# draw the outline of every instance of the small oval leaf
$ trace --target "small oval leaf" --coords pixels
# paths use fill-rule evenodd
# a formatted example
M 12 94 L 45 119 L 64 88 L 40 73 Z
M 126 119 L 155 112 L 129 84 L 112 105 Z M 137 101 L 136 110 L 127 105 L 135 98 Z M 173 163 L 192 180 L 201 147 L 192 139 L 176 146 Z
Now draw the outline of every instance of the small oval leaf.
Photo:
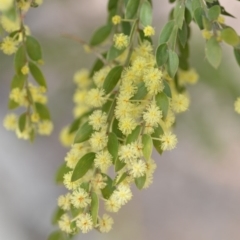
M 135 184 L 140 191 L 144 186 L 146 181 L 146 173 L 145 175 L 137 178 L 135 178 Z
M 160 67 L 164 65 L 166 63 L 168 59 L 168 47 L 166 43 L 159 45 L 156 51 L 156 60 L 158 67 Z
M 178 69 L 179 65 L 179 60 L 178 56 L 176 52 L 171 50 L 170 48 L 169 50 L 168 65 L 167 64 L 168 68 L 167 67 L 169 75 L 173 78 L 175 75 Z
M 83 142 L 87 140 L 91 137 L 92 132 L 93 134 L 93 130 L 92 126 L 87 123 L 89 122 L 84 123 L 81 127 L 80 127 L 75 136 L 74 143 L 79 143 Z
M 38 67 L 38 66 L 33 63 L 34 62 L 29 62 L 29 68 L 31 73 L 33 77 L 39 85 L 45 87 L 47 90 L 47 86 L 45 78 L 41 71 Z
M 159 36 L 159 43 L 160 45 L 164 43 L 168 42 L 169 39 L 173 31 L 175 24 L 175 22 L 176 21 L 172 20 L 167 23 L 166 24 L 163 28 Z
M 206 52 L 206 57 L 209 63 L 215 68 L 216 68 L 220 65 L 222 57 L 222 50 L 220 45 L 217 40 L 213 37 L 206 42 L 205 54 Z
M 117 137 L 112 131 L 110 134 L 109 132 L 108 138 L 108 142 L 107 147 L 110 154 L 112 155 L 113 159 L 113 163 L 114 163 L 118 155 L 118 145 L 119 145 Z
M 110 71 L 106 77 L 103 85 L 103 89 L 104 89 L 106 94 L 110 93 L 114 88 L 117 84 L 121 76 L 123 69 L 123 67 L 121 66 L 117 66 L 110 70 Z
M 25 113 L 21 114 L 18 120 L 18 125 L 20 132 L 23 132 L 25 128 L 26 124 L 27 115 L 28 114 Z
M 48 109 L 46 105 L 36 102 L 35 101 L 35 106 L 36 110 L 40 117 L 40 119 L 45 120 L 49 120 L 51 119 L 49 110 Z
M 42 54 L 41 47 L 39 43 L 35 38 L 31 36 L 27 36 L 26 41 L 26 47 L 28 55 L 33 61 L 38 61 L 42 59 Z
M 147 161 L 148 160 L 149 160 L 152 154 L 153 144 L 152 139 L 150 135 L 144 134 L 142 137 L 143 148 L 142 152 L 143 150 L 143 155 Z
M 129 144 L 136 141 L 138 138 L 140 134 L 142 128 L 140 127 L 142 126 L 138 126 L 131 132 L 132 133 L 128 135 L 126 139 L 126 144 Z
M 98 195 L 94 192 L 92 192 L 91 197 L 91 214 L 94 227 L 97 223 L 98 214 L 99 208 L 99 202 Z
M 112 195 L 113 191 L 117 188 L 114 186 L 113 185 L 113 181 L 108 175 L 104 174 L 101 175 L 105 178 L 107 178 L 106 180 L 106 184 L 108 184 L 104 187 L 106 188 L 101 189 L 102 195 L 104 199 L 110 199 L 108 198 Z
M 140 21 L 143 26 L 153 25 L 152 24 L 152 8 L 151 4 L 147 1 L 145 0 L 142 4 L 140 10 Z
M 158 93 L 155 98 L 157 106 L 159 107 L 162 112 L 163 118 L 164 120 L 167 116 L 169 107 L 169 103 L 167 95 L 163 92 L 159 93 Z
M 111 33 L 112 25 L 110 24 L 103 26 L 96 30 L 93 35 L 90 41 L 90 45 L 92 46 L 96 46 L 100 44 L 106 40 L 110 34 Z
M 135 18 L 134 17 L 136 14 L 139 6 L 140 0 L 128 0 L 128 2 L 126 8 L 126 12 L 125 16 L 128 20 L 129 19 Z
M 232 46 L 237 46 L 239 43 L 239 37 L 235 30 L 229 27 L 225 28 L 221 31 L 221 37 L 223 40 L 223 41 Z
M 21 75 L 22 74 L 21 69 L 22 71 L 22 67 L 24 67 L 27 61 L 24 47 L 22 46 L 20 46 L 15 55 L 14 59 L 14 63 L 15 71 L 17 75 Z
M 73 171 L 72 177 L 71 180 L 72 182 L 77 180 L 83 177 L 92 166 L 95 158 L 95 153 L 91 152 L 86 154 L 78 161 L 78 162 Z

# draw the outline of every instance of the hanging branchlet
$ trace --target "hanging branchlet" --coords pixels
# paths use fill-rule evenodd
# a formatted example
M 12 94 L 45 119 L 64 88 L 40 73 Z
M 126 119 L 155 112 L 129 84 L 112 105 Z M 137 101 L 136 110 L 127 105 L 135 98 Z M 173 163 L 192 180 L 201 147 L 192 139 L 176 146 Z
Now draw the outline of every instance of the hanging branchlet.
M 101 232 L 107 232 L 111 230 L 114 219 L 105 213 L 101 216 L 99 212 L 99 206 L 103 204 L 106 212 L 115 213 L 133 197 L 131 187 L 134 183 L 139 190 L 150 186 L 153 180 L 153 174 L 156 168 L 156 162 L 151 158 L 153 147 L 161 154 L 176 147 L 177 138 L 172 129 L 177 114 L 188 110 L 190 102 L 186 88 L 188 84 L 195 84 L 198 79 L 198 75 L 194 69 L 190 67 L 189 57 L 190 24 L 193 20 L 201 30 L 205 29 L 203 35 L 206 39 L 206 58 L 213 67 L 218 67 L 221 60 L 221 40 L 233 46 L 237 60 L 239 60 L 238 53 L 239 38 L 235 31 L 224 24 L 222 14 L 226 13 L 217 1 L 204 1 L 200 0 L 192 1 L 177 1 L 168 21 L 161 31 L 155 53 L 151 37 L 156 34 L 152 22 L 152 1 L 142 0 L 117 1 L 109 0 L 108 9 L 109 14 L 107 23 L 95 31 L 87 48 L 102 56 L 95 63 L 90 72 L 84 69 L 78 71 L 73 78 L 77 86 L 74 96 L 74 123 L 64 128 L 61 134 L 61 141 L 65 146 L 72 145 L 65 159 L 65 163 L 60 167 L 56 177 L 57 183 L 62 183 L 70 192 L 58 198 L 58 208 L 54 216 L 54 223 L 58 223 L 60 230 L 50 236 L 57 234 L 67 239 L 80 232 L 86 233 L 95 228 Z M 114 169 L 115 174 L 112 178 L 109 174 L 109 169 Z M 239 112 L 240 104 L 236 103 L 235 107 Z M 107 48 L 103 53 L 100 47 Z M 208 39 L 205 35 L 211 35 Z
M 49 111 L 46 105 L 47 103 L 47 97 L 45 94 L 47 90 L 47 85 L 44 76 L 39 67 L 39 66 L 43 64 L 41 47 L 38 41 L 31 35 L 30 30 L 24 23 L 25 16 L 31 7 L 36 7 L 42 4 L 42 0 L 28 1 L 23 0 L 15 1 L 9 1 L 2 3 L 3 6 L 0 5 L 1 15 L 1 25 L 5 32 L 1 41 L 0 48 L 5 55 L 14 55 L 14 67 L 15 73 L 11 82 L 8 109 L 13 110 L 18 108 L 25 109 L 20 116 L 14 113 L 7 114 L 3 123 L 5 128 L 15 132 L 18 138 L 33 141 L 36 134 L 45 135 L 49 135 L 53 129 Z

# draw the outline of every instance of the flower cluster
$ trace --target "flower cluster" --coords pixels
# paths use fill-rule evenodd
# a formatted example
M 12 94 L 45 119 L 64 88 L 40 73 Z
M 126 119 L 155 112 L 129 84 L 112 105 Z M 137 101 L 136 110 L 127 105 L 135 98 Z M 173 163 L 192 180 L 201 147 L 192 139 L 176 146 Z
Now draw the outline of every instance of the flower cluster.
M 30 35 L 30 31 L 28 27 L 23 24 L 24 16 L 31 6 L 34 7 L 39 5 L 43 2 L 40 0 L 31 1 L 19 0 L 16 4 L 12 1 L 1 1 L 0 10 L 3 10 L 0 20 L 1 25 L 7 34 L 3 38 L 0 44 L 0 48 L 4 54 L 9 55 L 15 54 L 14 64 L 15 72 L 11 85 L 11 91 L 9 95 L 9 109 L 12 110 L 19 107 L 25 108 L 25 111 L 19 116 L 13 113 L 7 114 L 3 122 L 4 126 L 7 130 L 15 131 L 18 138 L 20 138 L 33 141 L 35 134 L 48 135 L 53 131 L 53 125 L 51 121 L 49 111 L 46 105 L 47 103 L 47 98 L 45 94 L 47 89 L 45 79 L 38 65 L 42 63 L 42 54 L 40 45 L 36 39 Z M 39 85 L 35 85 L 29 81 L 30 74 Z M 10 9 L 16 15 L 11 17 L 5 11 L 5 10 Z
M 127 50 L 130 55 L 128 65 L 121 69 L 118 65 L 112 64 L 104 66 L 91 75 L 88 71 L 84 69 L 77 72 L 73 78 L 77 86 L 74 98 L 75 105 L 74 110 L 75 121 L 63 130 L 61 138 L 64 145 L 72 144 L 71 148 L 65 158 L 65 172 L 62 176 L 64 185 L 70 192 L 59 197 L 58 206 L 62 209 L 63 213 L 58 223 L 61 230 L 69 234 L 75 234 L 79 232 L 86 233 L 95 228 L 102 232 L 108 232 L 112 229 L 113 220 L 109 215 L 105 214 L 101 217 L 95 207 L 103 198 L 105 210 L 111 213 L 118 212 L 133 196 L 131 187 L 133 183 L 140 189 L 149 187 L 153 181 L 153 174 L 156 168 L 156 163 L 151 157 L 153 144 L 159 152 L 175 149 L 177 142 L 177 138 L 172 132 L 172 126 L 175 121 L 175 114 L 186 111 L 189 106 L 189 96 L 184 92 L 179 93 L 176 88 L 173 79 L 163 70 L 157 67 L 151 43 L 144 39 L 133 51 Z M 179 84 L 183 85 L 196 83 L 198 76 L 193 68 L 188 71 L 179 70 L 178 74 Z M 116 76 L 119 69 L 120 73 L 115 85 L 109 91 L 106 83 L 112 74 Z M 115 178 L 110 178 L 109 172 L 113 165 L 115 172 Z M 75 130 L 75 136 L 70 131 L 79 118 L 78 126 Z M 72 214 L 73 208 L 76 213 Z

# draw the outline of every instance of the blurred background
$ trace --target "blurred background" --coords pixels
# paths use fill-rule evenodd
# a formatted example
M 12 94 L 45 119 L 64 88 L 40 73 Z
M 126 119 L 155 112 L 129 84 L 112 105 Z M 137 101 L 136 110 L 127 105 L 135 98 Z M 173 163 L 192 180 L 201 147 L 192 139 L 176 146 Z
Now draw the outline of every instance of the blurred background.
M 158 167 L 155 173 L 153 185 L 148 189 L 141 192 L 134 188 L 134 196 L 132 200 L 113 216 L 115 222 L 113 230 L 108 234 L 101 234 L 95 231 L 77 238 L 85 240 L 130 240 L 134 239 L 143 240 L 240 240 L 240 116 L 234 113 L 233 103 L 240 94 L 239 68 L 235 62 L 232 49 L 224 45 L 224 59 L 217 72 L 204 59 L 204 42 L 198 29 L 193 26 L 193 31 L 191 45 L 191 64 L 199 72 L 200 80 L 196 86 L 188 88 L 192 99 L 189 111 L 179 116 L 175 130 L 179 141 L 176 149 L 161 156 L 155 153 L 154 157 Z M 58 136 L 62 127 L 72 121 L 72 96 L 74 89 L 72 78 L 74 72 L 83 67 L 90 67 L 95 57 L 85 53 L 80 45 L 60 36 L 66 33 L 72 34 L 88 40 L 94 30 L 105 22 L 107 0 L 67 0 L 45 0 L 41 7 L 30 11 L 26 18 L 26 23 L 41 43 L 44 53 L 45 64 L 43 70 L 49 85 L 49 105 L 55 126 L 54 132 L 49 138 L 38 137 L 33 144 L 18 140 L 12 132 L 7 132 L 0 123 L 0 127 L 0 239 L 11 240 L 46 240 L 49 233 L 55 228 L 51 225 L 51 216 L 56 206 L 59 194 L 64 193 L 65 189 L 54 184 L 54 176 L 57 168 L 63 161 L 66 151 L 59 143 Z M 7 107 L 10 81 L 13 75 L 12 58 L 0 54 L 0 122 L 8 112 Z M 167 20 L 167 15 L 171 7 L 168 1 L 153 1 L 154 7 L 154 25 L 158 34 Z M 236 19 L 226 18 L 226 23 L 234 26 L 240 34 L 240 2 L 233 0 L 221 0 L 226 10 L 236 16 Z

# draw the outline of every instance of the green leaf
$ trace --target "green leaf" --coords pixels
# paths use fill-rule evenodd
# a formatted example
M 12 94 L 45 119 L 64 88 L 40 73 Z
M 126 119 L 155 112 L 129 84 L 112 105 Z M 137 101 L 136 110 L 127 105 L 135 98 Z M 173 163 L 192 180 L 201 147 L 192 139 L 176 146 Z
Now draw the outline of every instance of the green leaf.
M 175 25 L 175 21 L 173 20 L 172 20 L 168 22 L 163 28 L 159 36 L 159 45 L 163 44 L 164 43 L 168 42 L 169 39 L 171 35 Z
M 240 49 L 234 48 L 234 55 L 237 62 L 240 67 Z
M 113 9 L 117 8 L 118 4 L 118 0 L 109 0 L 108 3 L 108 10 L 111 11 L 109 10 Z
M 125 49 L 121 49 L 121 50 L 118 49 L 113 46 L 111 46 L 107 54 L 107 61 L 111 61 L 115 59 L 123 53 Z
M 190 24 L 192 20 L 192 16 L 190 10 L 187 8 L 185 8 L 185 21 L 187 24 L 188 26 Z
M 93 35 L 90 41 L 90 45 L 92 46 L 96 46 L 100 44 L 106 40 L 110 34 L 112 29 L 112 25 L 110 24 L 103 26 L 96 30 Z
M 116 188 L 117 187 L 113 186 L 113 182 L 111 178 L 107 175 L 106 174 L 102 174 L 103 177 L 107 178 L 106 184 L 108 184 L 104 187 L 106 188 L 101 189 L 102 195 L 104 199 L 109 199 L 113 192 Z
M 93 111 L 88 111 L 90 112 L 87 112 L 82 115 L 74 120 L 69 127 L 69 134 L 71 134 L 77 131 L 79 128 L 83 120 L 84 122 L 85 118 L 89 116 Z
M 90 78 L 93 77 L 94 73 L 100 70 L 104 65 L 103 61 L 101 59 L 97 59 L 94 64 L 90 72 L 90 77 L 89 75 Z M 105 53 L 106 54 L 102 54 L 103 58 L 105 58 L 107 54 Z
M 117 182 L 117 176 L 114 180 L 114 184 L 117 185 L 118 185 L 126 179 L 127 176 L 128 178 L 129 174 L 126 172 L 124 172 L 121 176 Z
M 144 26 L 152 25 L 152 8 L 151 4 L 147 1 L 145 0 L 142 4 L 140 10 L 140 23 Z
M 78 161 L 78 162 L 73 171 L 72 177 L 71 180 L 72 182 L 77 180 L 83 177 L 92 166 L 95 158 L 95 153 L 91 152 L 86 154 Z
M 194 18 L 196 22 L 201 30 L 204 29 L 203 22 L 203 20 L 204 10 L 200 7 L 198 8 L 194 11 Z
M 178 37 L 179 41 L 184 48 L 186 44 L 188 39 L 188 27 L 185 21 L 183 23 L 182 30 L 181 28 L 178 32 Z
M 39 43 L 35 38 L 31 36 L 27 36 L 26 41 L 26 47 L 28 55 L 33 61 L 38 61 L 42 59 L 42 54 L 41 47 Z
M 190 2 L 192 3 L 192 7 L 193 13 L 197 8 L 201 7 L 201 1 L 197 0 L 190 0 Z
M 146 181 L 146 173 L 145 175 L 137 178 L 135 178 L 135 184 L 140 191 L 142 188 L 143 188 Z
M 114 119 L 112 126 L 112 132 L 115 133 L 118 138 L 124 139 L 125 137 L 121 131 L 120 132 L 119 128 L 118 124 L 119 126 L 119 121 L 116 119 Z
M 138 84 L 138 88 L 136 93 L 135 94 L 131 99 L 132 100 L 140 100 L 144 99 L 144 98 L 147 94 L 148 93 L 146 88 L 144 82 L 142 82 Z
M 126 11 L 125 18 L 128 19 L 133 19 L 137 12 L 139 6 L 140 0 L 128 0 L 127 6 L 126 7 Z
M 32 62 L 29 62 L 29 68 L 31 73 L 33 77 L 39 85 L 45 87 L 47 90 L 47 86 L 45 78 L 42 73 L 40 69 L 38 68 L 39 67 Z
M 126 22 L 122 21 L 121 24 L 123 33 L 126 35 L 130 36 L 131 30 L 131 26 L 130 22 Z
M 170 87 L 167 81 L 165 80 L 163 80 L 164 86 L 163 92 L 170 98 L 172 98 L 172 95 Z
M 119 145 L 117 137 L 112 131 L 110 134 L 109 132 L 108 138 L 108 142 L 107 147 L 110 154 L 112 155 L 113 159 L 113 163 L 115 163 L 115 161 L 118 156 L 118 149 Z
M 17 75 L 21 75 L 22 74 L 21 71 L 22 67 L 24 67 L 27 61 L 24 48 L 23 46 L 20 46 L 15 55 L 14 59 L 14 63 L 15 71 Z
M 24 87 L 24 84 L 27 78 L 27 76 L 22 74 L 18 74 L 20 75 L 14 75 L 14 76 L 11 83 L 11 90 L 15 88 L 23 89 L 22 88 Z
M 92 126 L 87 123 L 89 122 L 84 123 L 81 127 L 80 127 L 75 136 L 74 143 L 79 143 L 83 142 L 87 140 L 91 137 L 92 132 L 93 134 L 93 130 Z
M 178 69 L 179 65 L 179 60 L 178 56 L 176 52 L 171 50 L 170 48 L 169 51 L 169 56 L 167 64 L 168 63 L 167 67 L 168 65 L 168 71 L 169 75 L 173 78 L 175 75 Z
M 166 119 L 168 112 L 169 107 L 169 103 L 167 95 L 163 92 L 161 92 L 157 94 L 155 98 L 156 99 L 156 103 L 157 105 L 160 109 L 162 111 L 163 119 Z
M 63 232 L 59 230 L 60 231 L 55 231 L 49 235 L 48 240 L 65 240 L 67 239 L 63 236 Z
M 160 125 L 158 127 L 154 129 L 154 132 L 151 136 L 155 138 L 159 138 L 161 134 L 162 135 L 164 133 Z M 154 140 L 153 138 L 153 144 L 155 148 L 159 154 L 162 154 L 163 150 L 161 148 L 161 142 L 157 140 Z
M 63 183 L 63 179 L 64 175 L 70 171 L 71 171 L 71 169 L 67 167 L 66 163 L 63 163 L 58 169 L 56 173 L 55 178 L 56 183 L 61 184 Z
M 24 114 L 21 114 L 18 120 L 18 125 L 20 132 L 23 132 L 25 128 L 26 125 L 27 113 L 22 113 Z
M 56 225 L 60 219 L 61 217 L 65 212 L 64 210 L 59 207 L 57 207 L 53 214 L 52 219 L 52 221 L 51 221 L 53 225 Z
M 237 46 L 239 43 L 239 37 L 235 30 L 229 27 L 225 28 L 221 31 L 221 37 L 223 40 L 223 41 L 232 46 Z
M 150 135 L 144 134 L 142 137 L 143 148 L 142 152 L 143 150 L 143 155 L 146 160 L 149 160 L 152 154 L 153 146 L 153 144 L 152 139 Z
M 162 43 L 164 44 L 159 45 L 156 51 L 156 60 L 158 67 L 161 67 L 162 66 L 167 62 L 168 58 L 168 47 L 166 43 Z
M 12 110 L 17 108 L 18 106 L 19 108 L 19 104 L 14 101 L 10 99 L 9 100 L 8 105 L 8 109 Z
M 185 6 L 181 1 L 177 1 L 174 11 L 174 18 L 177 25 L 179 29 L 182 29 L 183 21 L 184 21 L 185 11 Z
M 115 172 L 117 172 L 121 170 L 126 164 L 127 163 L 125 163 L 118 158 L 115 160 Z
M 141 126 L 137 126 L 131 133 L 131 134 L 128 135 L 126 139 L 126 144 L 129 144 L 136 141 L 138 138 L 140 134 L 141 130 Z
M 220 65 L 222 57 L 222 50 L 218 41 L 213 37 L 206 42 L 206 46 L 205 51 L 206 57 L 209 63 L 215 68 L 216 68 Z
M 45 120 L 49 120 L 51 119 L 49 110 L 48 109 L 46 105 L 36 102 L 35 101 L 35 106 L 36 110 L 40 117 L 40 119 Z
M 217 19 L 219 16 L 221 12 L 221 10 L 220 6 L 216 5 L 212 7 L 208 10 L 208 17 L 210 21 L 212 21 L 217 20 Z
M 73 133 L 77 131 L 81 123 L 82 117 L 79 117 L 75 119 L 69 127 L 69 131 L 68 132 L 69 134 Z
M 103 89 L 104 89 L 106 94 L 110 93 L 114 88 L 117 84 L 121 76 L 123 69 L 123 67 L 121 66 L 117 66 L 113 68 L 112 68 L 106 77 L 103 85 Z
M 99 208 L 99 202 L 98 195 L 94 192 L 92 192 L 91 197 L 92 201 L 91 202 L 91 214 L 94 227 L 97 223 L 98 214 Z

